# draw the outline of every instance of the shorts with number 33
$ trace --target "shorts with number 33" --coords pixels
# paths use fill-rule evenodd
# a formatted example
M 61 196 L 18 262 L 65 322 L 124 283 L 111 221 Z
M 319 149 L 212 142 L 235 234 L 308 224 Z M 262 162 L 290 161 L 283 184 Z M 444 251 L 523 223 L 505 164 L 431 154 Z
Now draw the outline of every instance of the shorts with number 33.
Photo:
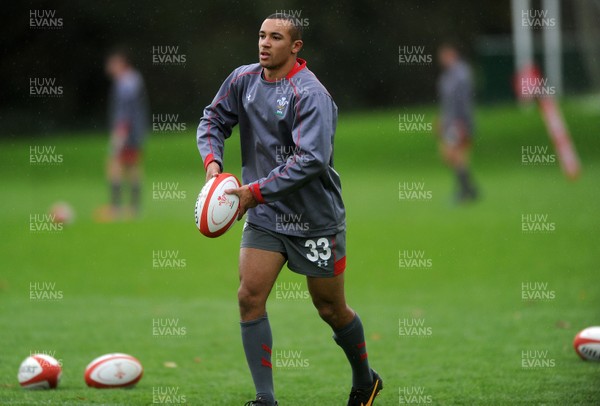
M 345 230 L 333 235 L 318 237 L 301 237 L 277 233 L 249 223 L 245 223 L 241 243 L 241 248 L 253 248 L 282 253 L 287 260 L 288 268 L 294 272 L 311 277 L 333 277 L 344 272 L 346 265 L 346 251 Z

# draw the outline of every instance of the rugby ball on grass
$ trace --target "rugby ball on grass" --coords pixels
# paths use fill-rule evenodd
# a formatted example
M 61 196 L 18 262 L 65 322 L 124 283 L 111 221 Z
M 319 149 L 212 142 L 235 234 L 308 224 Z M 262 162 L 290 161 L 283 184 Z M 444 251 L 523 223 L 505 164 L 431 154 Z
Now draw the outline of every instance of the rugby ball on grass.
M 54 358 L 48 355 L 42 354 L 35 354 L 26 358 L 21 364 L 18 373 L 18 381 L 23 388 L 30 389 L 53 389 L 57 387 L 62 373 L 62 369 L 59 362 Z
M 140 362 L 134 357 L 130 355 L 119 353 L 113 353 L 101 356 L 90 362 L 86 368 L 84 376 L 86 384 L 91 387 L 100 388 L 116 388 L 129 387 L 134 385 L 142 378 L 143 372 L 143 368 Z
M 204 235 L 212 238 L 217 237 L 225 233 L 236 222 L 239 210 L 239 198 L 235 195 L 225 193 L 224 190 L 238 188 L 242 185 L 234 175 L 227 173 L 223 173 L 210 179 L 203 187 L 198 196 L 195 207 L 195 223 L 200 232 Z
M 70 224 L 74 221 L 75 213 L 71 205 L 65 202 L 58 202 L 53 204 L 50 210 L 50 214 L 54 223 L 63 224 Z
M 589 327 L 581 331 L 575 336 L 573 344 L 576 352 L 583 360 L 600 361 L 600 326 L 592 326 L 594 327 Z

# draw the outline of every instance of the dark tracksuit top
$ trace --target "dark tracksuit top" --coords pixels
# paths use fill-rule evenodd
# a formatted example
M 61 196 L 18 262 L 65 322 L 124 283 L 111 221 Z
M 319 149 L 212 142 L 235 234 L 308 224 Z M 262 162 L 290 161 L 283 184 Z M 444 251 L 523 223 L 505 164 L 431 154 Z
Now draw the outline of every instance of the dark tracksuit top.
M 116 81 L 112 87 L 109 98 L 109 116 L 111 131 L 113 131 L 120 126 L 125 126 L 127 132 L 126 147 L 137 149 L 141 147 L 147 132 L 149 117 L 147 96 L 143 79 L 139 72 L 132 70 Z
M 465 127 L 464 129 L 469 137 L 473 135 L 473 92 L 472 75 L 469 67 L 464 61 L 459 61 L 442 73 L 437 84 L 441 107 L 441 115 L 442 135 L 452 131 L 458 121 Z
M 223 83 L 211 104 L 205 108 L 197 132 L 197 144 L 205 166 L 215 161 L 223 168 L 224 140 L 230 136 L 235 125 L 239 125 L 242 160 L 242 179 L 249 187 L 259 204 L 256 208 L 248 210 L 247 222 L 281 234 L 281 228 L 276 229 L 276 223 L 283 221 L 300 221 L 308 227 L 291 227 L 284 234 L 308 237 L 325 236 L 335 234 L 345 229 L 345 210 L 341 194 L 341 181 L 333 166 L 334 138 L 337 122 L 337 107 L 326 89 L 306 66 L 306 62 L 299 57 L 295 66 L 286 78 L 272 82 L 263 79 L 261 64 L 246 65 L 235 69 Z

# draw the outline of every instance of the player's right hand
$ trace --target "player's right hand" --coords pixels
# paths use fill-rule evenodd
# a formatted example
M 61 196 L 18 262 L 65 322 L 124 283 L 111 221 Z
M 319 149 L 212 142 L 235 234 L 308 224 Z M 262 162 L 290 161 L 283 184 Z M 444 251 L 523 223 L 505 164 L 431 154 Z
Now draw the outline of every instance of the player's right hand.
M 206 181 L 210 180 L 210 179 L 219 175 L 221 171 L 220 166 L 217 162 L 213 161 L 207 166 L 206 171 Z

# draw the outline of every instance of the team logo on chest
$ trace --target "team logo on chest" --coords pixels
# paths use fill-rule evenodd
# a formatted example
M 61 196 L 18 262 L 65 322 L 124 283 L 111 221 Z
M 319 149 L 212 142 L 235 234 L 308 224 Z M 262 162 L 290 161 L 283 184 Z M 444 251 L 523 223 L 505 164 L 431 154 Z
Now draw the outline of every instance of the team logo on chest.
M 277 108 L 275 112 L 277 116 L 282 116 L 284 115 L 284 111 L 289 102 L 285 96 L 280 97 L 282 98 L 277 99 Z

